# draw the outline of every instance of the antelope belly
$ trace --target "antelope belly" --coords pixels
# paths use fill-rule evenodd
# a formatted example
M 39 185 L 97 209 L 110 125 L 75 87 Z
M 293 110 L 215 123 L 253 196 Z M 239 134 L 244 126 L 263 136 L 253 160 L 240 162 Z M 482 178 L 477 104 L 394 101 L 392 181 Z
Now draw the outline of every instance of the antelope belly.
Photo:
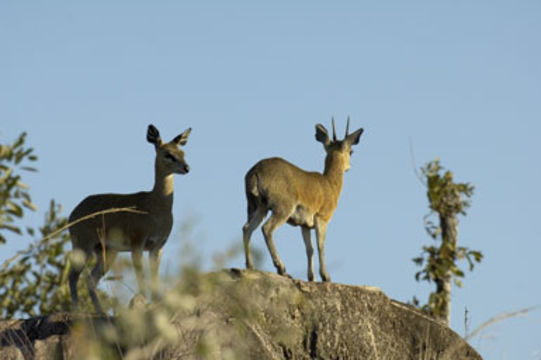
M 288 218 L 288 223 L 295 226 L 301 226 L 314 227 L 314 214 L 304 207 L 300 205 L 296 207 L 296 208 L 293 214 Z
M 117 227 L 113 227 L 108 229 L 107 236 L 107 245 L 108 247 L 117 251 L 130 251 L 132 248 L 129 235 L 125 233 L 124 229 Z

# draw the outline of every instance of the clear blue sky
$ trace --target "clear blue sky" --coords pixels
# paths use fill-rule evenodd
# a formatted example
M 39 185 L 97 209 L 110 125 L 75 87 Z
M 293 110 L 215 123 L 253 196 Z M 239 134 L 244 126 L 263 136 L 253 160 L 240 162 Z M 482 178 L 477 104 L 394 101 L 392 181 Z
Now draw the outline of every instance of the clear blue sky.
M 366 128 L 352 159 L 352 169 L 346 174 L 341 200 L 327 231 L 327 262 L 333 281 L 349 284 L 378 286 L 390 297 L 407 302 L 414 294 L 424 300 L 431 287 L 415 282 L 413 259 L 430 240 L 424 232 L 422 218 L 428 212 L 425 192 L 413 173 L 408 141 L 411 137 L 418 166 L 438 156 L 455 174 L 458 181 L 470 181 L 477 187 L 468 216 L 460 220 L 459 243 L 484 252 L 486 258 L 453 294 L 453 329 L 463 335 L 465 306 L 470 313 L 470 329 L 503 312 L 541 304 L 540 272 L 541 232 L 538 225 L 541 206 L 541 178 L 539 134 L 541 127 L 541 3 L 537 1 L 443 1 L 280 2 L 262 6 L 250 1 L 235 2 L 127 1 L 5 1 L 0 4 L 0 142 L 12 141 L 21 131 L 29 131 L 29 142 L 39 154 L 39 173 L 26 177 L 40 212 L 28 219 L 38 224 L 51 197 L 63 204 L 67 213 L 87 194 L 110 192 L 133 192 L 152 188 L 154 148 L 145 141 L 146 126 L 153 122 L 168 140 L 190 126 L 194 129 L 185 150 L 192 172 L 176 178 L 174 214 L 177 223 L 165 250 L 164 267 L 175 267 L 180 257 L 180 223 L 195 217 L 197 246 L 209 256 L 240 240 L 241 227 L 245 221 L 244 174 L 258 159 L 279 155 L 308 170 L 322 170 L 324 155 L 321 145 L 314 140 L 314 124 L 329 124 L 334 114 L 340 134 L 350 114 L 353 128 Z M 541 359 L 541 310 L 490 327 L 472 343 L 486 359 Z M 276 246 L 290 274 L 306 279 L 306 258 L 299 228 L 284 227 L 276 233 Z M 14 237 L 1 248 L 1 260 L 27 245 L 26 239 Z M 265 248 L 259 231 L 254 234 L 253 246 Z M 275 271 L 265 250 L 264 270 Z M 243 268 L 243 256 L 228 265 Z

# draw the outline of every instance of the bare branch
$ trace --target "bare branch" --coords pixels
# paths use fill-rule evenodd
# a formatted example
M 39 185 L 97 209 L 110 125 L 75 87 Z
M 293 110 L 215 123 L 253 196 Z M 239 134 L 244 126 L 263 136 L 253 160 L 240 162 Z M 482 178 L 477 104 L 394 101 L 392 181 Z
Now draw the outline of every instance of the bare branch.
M 423 178 L 419 173 L 417 167 L 415 157 L 412 137 L 408 137 L 409 144 L 410 160 L 411 158 L 412 168 L 413 170 L 416 178 L 419 180 L 422 185 L 426 187 L 427 185 Z
M 43 243 L 57 236 L 64 231 L 77 224 L 83 221 L 85 221 L 100 215 L 103 215 L 111 213 L 123 212 L 127 212 L 141 214 L 145 214 L 148 212 L 137 210 L 131 207 L 126 207 L 124 208 L 113 208 L 100 211 L 87 215 L 67 224 L 64 226 L 54 231 L 48 235 L 39 240 L 38 243 Z M 28 251 L 21 251 L 12 257 L 6 260 L 2 265 L 4 268 L 19 257 Z
M 537 305 L 512 312 L 502 313 L 496 316 L 491 318 L 480 325 L 473 331 L 469 334 L 467 334 L 464 338 L 467 342 L 476 336 L 482 331 L 487 328 L 497 323 L 507 319 L 521 316 L 538 309 L 541 308 L 541 305 Z

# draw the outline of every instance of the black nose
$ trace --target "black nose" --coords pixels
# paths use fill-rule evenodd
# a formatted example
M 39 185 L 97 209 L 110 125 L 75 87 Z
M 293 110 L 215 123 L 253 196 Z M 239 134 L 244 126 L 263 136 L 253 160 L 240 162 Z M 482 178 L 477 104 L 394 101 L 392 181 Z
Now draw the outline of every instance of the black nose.
M 185 163 L 184 168 L 185 173 L 188 173 L 190 170 L 190 168 L 188 164 L 186 164 Z

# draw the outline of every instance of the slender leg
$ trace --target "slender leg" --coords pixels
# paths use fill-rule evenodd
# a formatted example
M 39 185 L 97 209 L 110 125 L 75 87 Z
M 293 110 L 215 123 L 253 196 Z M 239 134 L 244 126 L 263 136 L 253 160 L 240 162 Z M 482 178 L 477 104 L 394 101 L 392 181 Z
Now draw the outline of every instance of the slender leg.
M 262 229 L 263 233 L 268 249 L 270 253 L 275 267 L 276 267 L 278 274 L 285 275 L 286 273 L 285 267 L 280 259 L 276 249 L 274 245 L 273 236 L 273 232 L 280 226 L 286 222 L 289 217 L 290 213 L 283 211 L 277 210 L 273 210 L 273 214 L 271 216 L 263 226 Z
M 249 216 L 248 222 L 243 226 L 243 239 L 245 256 L 246 266 L 247 269 L 253 269 L 254 267 L 249 244 L 253 232 L 261 223 L 264 219 L 268 211 L 262 206 L 260 206 L 252 213 Z
M 81 273 L 84 268 L 83 266 L 76 266 L 72 264 L 72 266 L 69 273 L 69 284 L 71 297 L 72 301 L 72 305 L 74 309 L 77 309 L 78 305 L 78 290 L 77 286 L 79 278 Z
M 316 232 L 317 242 L 319 257 L 320 269 L 320 273 L 322 280 L 326 282 L 331 280 L 329 275 L 326 269 L 325 260 L 324 248 L 325 244 L 326 228 L 327 224 L 322 221 L 316 221 Z
M 87 280 L 87 285 L 91 299 L 95 308 L 98 313 L 103 313 L 102 307 L 99 302 L 99 299 L 96 292 L 96 288 L 99 281 L 108 270 L 116 258 L 117 252 L 112 250 L 103 251 L 100 249 L 97 251 L 95 251 L 96 257 L 96 264 Z M 71 277 L 72 275 L 70 272 L 70 287 L 72 286 L 71 281 L 72 281 Z M 77 279 L 80 274 L 80 272 L 77 276 Z M 76 287 L 76 280 L 75 282 L 75 289 Z M 73 276 L 75 277 L 75 273 Z
M 313 253 L 314 251 L 311 239 L 310 228 L 303 226 L 302 225 L 301 230 L 306 249 L 306 251 L 308 262 L 308 268 L 307 272 L 309 281 L 314 281 L 313 262 Z
M 104 266 L 104 274 L 108 272 L 108 271 L 112 265 L 117 256 L 118 252 L 116 250 L 108 249 L 107 249 L 105 253 Z
M 96 293 L 96 289 L 99 279 L 103 276 L 104 272 L 104 261 L 101 250 L 95 251 L 96 259 L 96 264 L 87 280 L 87 285 L 90 297 L 97 313 L 103 314 L 104 313 L 100 303 L 99 304 L 99 299 Z
M 142 256 L 142 252 L 143 252 L 142 248 L 136 248 L 132 250 L 132 263 L 133 263 L 137 279 L 139 290 L 142 295 L 146 296 L 146 290 L 143 272 Z
M 87 262 L 90 254 L 88 254 L 82 249 L 76 246 L 76 235 L 70 232 L 71 237 L 73 242 L 73 249 L 70 255 L 70 269 L 68 277 L 70 292 L 72 303 L 72 308 L 77 311 L 78 305 L 78 282 L 81 274 L 84 269 Z
M 159 272 L 159 268 L 162 252 L 162 248 L 157 248 L 149 251 L 149 262 L 151 278 L 151 285 L 150 283 L 151 290 L 151 294 L 152 300 L 156 300 L 157 298 L 160 286 Z

